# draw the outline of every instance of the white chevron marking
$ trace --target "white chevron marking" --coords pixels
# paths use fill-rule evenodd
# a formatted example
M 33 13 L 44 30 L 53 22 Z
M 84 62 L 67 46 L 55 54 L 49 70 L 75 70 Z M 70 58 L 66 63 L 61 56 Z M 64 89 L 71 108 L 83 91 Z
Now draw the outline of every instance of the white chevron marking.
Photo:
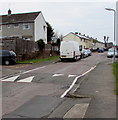
M 63 74 L 55 74 L 51 77 L 61 76 L 65 75 Z
M 33 80 L 34 76 L 29 77 L 24 79 L 22 79 L 16 82 L 31 82 Z
M 68 77 L 74 77 L 78 75 L 76 75 L 68 75 Z
M 16 76 L 4 79 L 0 80 L 3 81 L 13 82 L 21 75 L 19 75 L 17 76 Z

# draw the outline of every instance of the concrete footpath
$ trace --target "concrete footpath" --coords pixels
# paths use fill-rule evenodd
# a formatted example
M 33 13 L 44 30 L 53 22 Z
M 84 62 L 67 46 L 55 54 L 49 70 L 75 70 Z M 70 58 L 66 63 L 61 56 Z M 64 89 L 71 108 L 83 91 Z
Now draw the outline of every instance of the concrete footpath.
M 86 113 L 84 117 L 85 118 L 116 118 L 116 102 L 115 88 L 115 78 L 113 74 L 112 68 L 112 64 L 108 64 L 105 62 L 103 63 L 98 64 L 96 68 L 91 72 L 83 78 L 84 80 L 82 84 L 78 90 L 77 89 L 76 94 L 83 95 L 91 96 L 91 103 L 90 103 Z

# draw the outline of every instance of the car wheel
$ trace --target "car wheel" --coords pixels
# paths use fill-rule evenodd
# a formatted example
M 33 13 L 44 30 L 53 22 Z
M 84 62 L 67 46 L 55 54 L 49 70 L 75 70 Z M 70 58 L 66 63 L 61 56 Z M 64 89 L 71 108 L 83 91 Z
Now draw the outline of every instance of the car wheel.
M 5 65 L 10 65 L 10 61 L 9 60 L 5 60 Z

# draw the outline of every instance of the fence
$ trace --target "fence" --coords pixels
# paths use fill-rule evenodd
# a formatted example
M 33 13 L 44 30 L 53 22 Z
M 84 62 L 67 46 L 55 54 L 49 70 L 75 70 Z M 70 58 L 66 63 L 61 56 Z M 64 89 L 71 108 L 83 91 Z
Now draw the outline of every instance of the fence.
M 0 49 L 10 50 L 14 51 L 17 55 L 17 60 L 23 60 L 35 58 L 40 57 L 46 57 L 50 55 L 51 47 L 55 48 L 54 47 L 56 46 L 51 46 L 51 44 L 47 44 L 45 45 L 45 49 L 43 51 L 39 51 L 38 43 L 33 41 L 24 40 L 20 38 L 14 37 L 10 38 L 6 38 L 0 39 L 1 47 Z M 56 51 L 52 49 L 52 53 L 54 51 Z

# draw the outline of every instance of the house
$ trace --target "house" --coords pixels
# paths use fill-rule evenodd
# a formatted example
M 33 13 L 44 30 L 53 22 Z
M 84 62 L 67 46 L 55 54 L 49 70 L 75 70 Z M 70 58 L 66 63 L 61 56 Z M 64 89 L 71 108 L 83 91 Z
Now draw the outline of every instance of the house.
M 103 42 L 97 41 L 93 43 L 93 50 L 97 50 L 99 48 L 105 48 L 105 44 Z
M 77 41 L 80 45 L 80 49 L 89 48 L 91 47 L 91 40 L 90 42 L 89 38 L 86 37 L 85 34 L 83 35 L 82 36 L 80 32 L 79 34 L 77 33 L 70 32 L 70 33 L 66 35 L 63 37 L 63 41 Z
M 7 15 L 2 15 L 1 14 L 0 19 L 2 19 L 2 22 L 0 24 L 0 38 L 5 38 L 16 37 L 21 38 L 25 40 L 36 41 L 40 39 L 43 39 L 46 44 L 47 44 L 47 25 L 45 20 L 43 16 L 41 11 L 37 12 L 22 13 L 16 14 L 12 14 L 11 10 L 9 8 Z

